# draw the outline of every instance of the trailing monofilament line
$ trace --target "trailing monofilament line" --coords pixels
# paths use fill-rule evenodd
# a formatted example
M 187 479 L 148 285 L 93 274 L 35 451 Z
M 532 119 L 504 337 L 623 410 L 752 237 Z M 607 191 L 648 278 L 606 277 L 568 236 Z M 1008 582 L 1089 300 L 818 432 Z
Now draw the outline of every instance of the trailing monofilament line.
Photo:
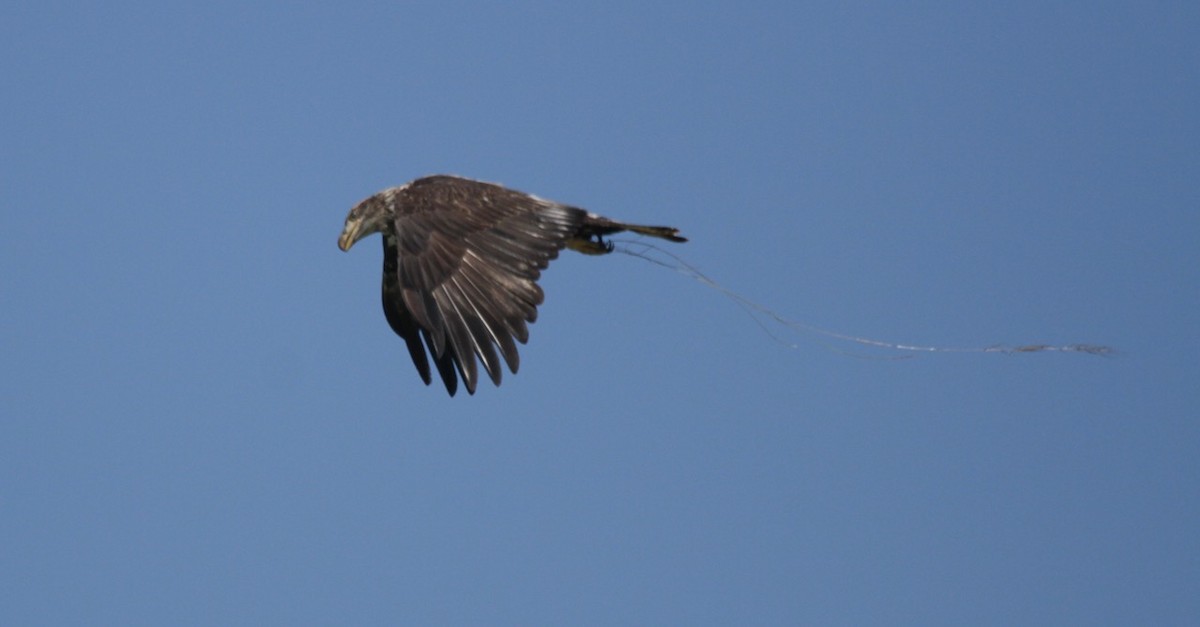
M 1106 356 L 1115 354 L 1115 350 L 1108 346 L 1091 344 L 1029 344 L 1015 345 L 999 344 L 982 347 L 945 347 L 892 342 L 837 332 L 806 323 L 785 318 L 773 310 L 747 298 L 721 285 L 675 254 L 647 242 L 638 240 L 612 240 L 617 245 L 613 251 L 629 255 L 678 272 L 724 295 L 743 308 L 772 339 L 790 348 L 799 349 L 798 345 L 781 338 L 764 323 L 760 316 L 795 331 L 804 332 L 873 348 L 912 353 L 994 353 L 1009 354 L 1047 352 L 1079 353 Z M 826 343 L 829 348 L 838 352 L 847 352 L 833 345 Z M 891 358 L 907 358 L 913 355 L 892 355 Z

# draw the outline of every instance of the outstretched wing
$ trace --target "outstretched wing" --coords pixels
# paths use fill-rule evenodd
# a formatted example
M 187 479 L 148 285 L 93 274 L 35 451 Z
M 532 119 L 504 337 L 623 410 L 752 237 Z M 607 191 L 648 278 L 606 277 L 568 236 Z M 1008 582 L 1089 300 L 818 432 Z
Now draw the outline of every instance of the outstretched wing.
M 479 362 L 495 384 L 499 386 L 502 374 L 501 356 L 513 374 L 520 367 L 516 343 L 528 340 L 528 323 L 534 322 L 544 294 L 536 282 L 541 272 L 565 245 L 586 217 L 584 210 L 549 202 L 493 185 L 471 181 L 462 183 L 422 179 L 401 190 L 391 226 L 384 234 L 384 258 L 383 297 L 385 313 L 392 329 L 405 340 L 415 365 L 427 385 L 431 379 L 426 347 L 451 395 L 457 390 L 456 371 L 472 395 L 476 389 Z

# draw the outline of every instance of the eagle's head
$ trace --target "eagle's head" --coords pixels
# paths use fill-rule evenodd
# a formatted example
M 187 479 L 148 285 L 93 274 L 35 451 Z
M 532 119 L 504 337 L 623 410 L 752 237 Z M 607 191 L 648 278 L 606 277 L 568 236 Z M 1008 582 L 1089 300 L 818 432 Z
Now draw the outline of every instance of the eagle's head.
M 346 218 L 343 230 L 338 241 L 339 248 L 344 251 L 348 251 L 357 241 L 371 234 L 383 231 L 386 227 L 389 213 L 388 208 L 391 197 L 388 190 L 367 198 L 352 208 Z

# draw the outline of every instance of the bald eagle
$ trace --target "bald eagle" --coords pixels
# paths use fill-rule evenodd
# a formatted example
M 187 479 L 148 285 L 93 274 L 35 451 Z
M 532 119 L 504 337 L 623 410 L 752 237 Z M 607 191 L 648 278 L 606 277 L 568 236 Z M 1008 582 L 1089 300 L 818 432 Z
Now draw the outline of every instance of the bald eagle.
M 404 340 L 416 369 L 427 386 L 432 382 L 427 350 L 451 397 L 456 393 L 460 376 L 469 394 L 474 394 L 478 377 L 477 358 L 495 385 L 501 384 L 501 356 L 513 374 L 518 371 L 519 359 L 516 343 L 528 341 L 528 323 L 533 323 L 545 295 L 535 281 L 564 246 L 592 256 L 612 252 L 614 246 L 602 237 L 624 231 L 685 243 L 675 228 L 622 223 L 590 212 L 497 185 L 454 176 L 435 175 L 381 191 L 351 208 L 337 245 L 345 252 L 366 235 L 381 232 L 383 241 L 382 305 L 391 329 Z

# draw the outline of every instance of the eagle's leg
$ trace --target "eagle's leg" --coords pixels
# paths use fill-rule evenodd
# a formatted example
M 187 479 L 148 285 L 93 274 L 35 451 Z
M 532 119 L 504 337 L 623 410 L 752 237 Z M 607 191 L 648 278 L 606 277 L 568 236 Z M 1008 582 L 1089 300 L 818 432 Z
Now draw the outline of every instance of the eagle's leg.
M 610 241 L 606 241 L 599 233 L 591 233 L 584 237 L 577 236 L 567 240 L 566 245 L 573 250 L 586 254 L 593 255 L 601 255 L 611 253 L 615 248 L 615 244 Z

